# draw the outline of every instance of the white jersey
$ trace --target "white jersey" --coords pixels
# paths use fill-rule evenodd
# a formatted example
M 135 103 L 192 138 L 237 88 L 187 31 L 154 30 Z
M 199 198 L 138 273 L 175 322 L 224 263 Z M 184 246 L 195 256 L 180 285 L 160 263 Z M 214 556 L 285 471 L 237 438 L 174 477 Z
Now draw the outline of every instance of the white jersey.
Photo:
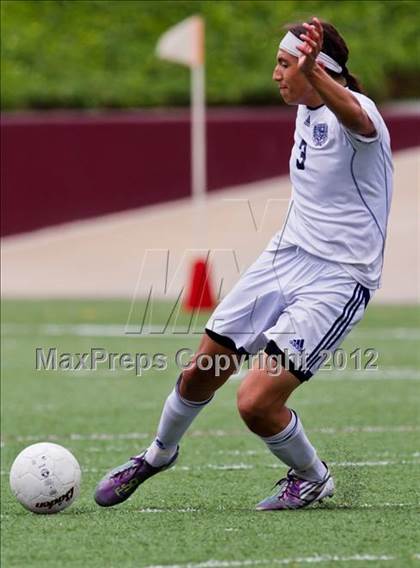
M 392 175 L 393 171 L 389 132 L 373 101 L 361 94 L 352 92 L 372 121 L 377 133 L 375 137 L 369 138 L 351 132 L 345 128 L 325 105 L 314 110 L 299 104 L 297 115 L 294 142 L 290 162 L 290 173 L 292 185 L 292 195 L 288 213 L 283 229 L 274 236 L 266 250 L 271 250 L 296 245 L 316 256 L 337 262 L 360 283 L 370 289 L 377 289 L 380 285 L 388 216 L 392 193 Z

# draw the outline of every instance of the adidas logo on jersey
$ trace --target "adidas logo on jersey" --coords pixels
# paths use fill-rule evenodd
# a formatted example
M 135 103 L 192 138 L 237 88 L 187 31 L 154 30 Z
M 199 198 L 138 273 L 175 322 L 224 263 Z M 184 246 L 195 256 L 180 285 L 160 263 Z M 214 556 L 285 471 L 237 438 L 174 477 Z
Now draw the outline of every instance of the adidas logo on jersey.
M 289 342 L 292 346 L 293 347 L 300 353 L 303 351 L 304 347 L 304 339 L 291 339 Z

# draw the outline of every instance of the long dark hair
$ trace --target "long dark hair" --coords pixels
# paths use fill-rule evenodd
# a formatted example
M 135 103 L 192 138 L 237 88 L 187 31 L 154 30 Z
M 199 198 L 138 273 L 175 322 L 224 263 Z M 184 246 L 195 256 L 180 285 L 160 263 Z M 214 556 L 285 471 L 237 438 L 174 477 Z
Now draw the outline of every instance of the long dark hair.
M 343 77 L 346 81 L 348 87 L 352 90 L 363 94 L 363 89 L 358 79 L 349 72 L 346 65 L 348 60 L 349 50 L 343 38 L 332 24 L 322 21 L 321 22 L 324 33 L 322 51 L 334 59 L 342 68 L 342 72 L 340 74 L 326 68 L 325 71 L 334 78 Z M 299 38 L 301 34 L 305 34 L 306 32 L 305 28 L 300 24 L 289 24 L 284 27 L 289 31 Z

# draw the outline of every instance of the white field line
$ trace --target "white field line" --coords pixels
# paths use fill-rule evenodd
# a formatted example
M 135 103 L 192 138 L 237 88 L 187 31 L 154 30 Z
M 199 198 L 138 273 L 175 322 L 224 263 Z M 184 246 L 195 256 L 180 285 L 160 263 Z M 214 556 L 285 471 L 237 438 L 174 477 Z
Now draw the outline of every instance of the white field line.
M 207 464 L 204 466 L 174 466 L 173 470 L 191 471 L 203 469 L 207 469 L 227 471 L 250 470 L 262 467 L 272 469 L 278 469 L 283 465 L 280 463 L 262 464 L 257 466 L 249 464 L 240 463 L 236 464 Z M 385 467 L 399 465 L 420 465 L 420 460 L 382 460 L 380 461 L 372 461 L 352 462 L 348 461 L 342 462 L 328 462 L 328 465 L 335 467 L 351 467 L 355 468 L 360 467 Z
M 176 513 L 192 513 L 205 511 L 203 509 L 191 508 L 170 509 L 156 508 L 142 508 L 144 509 L 140 509 L 136 512 L 145 513 L 167 513 L 171 512 Z
M 211 464 L 192 466 L 179 466 L 175 465 L 170 471 L 197 471 L 204 470 L 227 471 L 249 470 L 258 469 L 262 467 L 265 468 L 279 470 L 282 466 L 281 462 L 275 463 L 254 465 L 241 463 L 229 464 Z M 383 460 L 379 461 L 370 461 L 352 462 L 348 461 L 340 462 L 329 462 L 329 465 L 333 467 L 353 468 L 376 467 L 386 467 L 398 465 L 420 465 L 420 460 Z M 107 471 L 96 468 L 82 467 L 82 473 L 104 473 Z M 9 475 L 9 472 L 5 470 L 1 470 L 0 475 L 4 476 Z
M 17 436 L 13 438 L 14 441 L 21 442 L 28 442 L 42 440 L 51 441 L 60 440 L 83 441 L 105 441 L 128 440 L 139 440 L 149 438 L 151 434 L 138 432 L 130 432 L 132 433 L 118 434 L 94 433 L 85 435 L 74 433 L 64 436 L 60 436 L 55 434 L 39 435 Z
M 349 461 L 341 462 L 328 462 L 333 467 L 377 467 L 399 465 L 420 465 L 420 460 L 380 460 L 378 461 L 369 461 L 353 462 Z
M 249 470 L 262 467 L 273 469 L 278 469 L 283 464 L 277 463 L 255 465 L 240 463 L 236 464 L 207 464 L 204 466 L 174 466 L 174 469 L 188 471 L 198 469 L 227 470 L 227 471 L 242 470 Z M 328 462 L 328 465 L 335 467 L 385 467 L 397 465 L 420 465 L 420 460 L 380 460 L 376 461 L 367 461 L 353 462 L 349 461 L 339 462 Z
M 325 434 L 330 435 L 361 433 L 399 433 L 420 432 L 420 425 L 402 425 L 400 426 L 345 426 L 341 428 L 328 427 L 324 427 L 308 429 L 308 432 Z
M 357 505 L 357 507 L 370 509 L 373 508 L 416 508 L 420 507 L 420 503 L 393 503 L 386 502 L 377 504 L 369 503 L 364 503 Z M 348 508 L 352 506 L 351 504 L 345 504 L 341 505 L 335 505 L 336 508 Z
M 346 381 L 350 380 L 367 381 L 371 380 L 375 381 L 390 380 L 394 380 L 398 381 L 405 380 L 409 380 L 420 381 L 420 373 L 419 369 L 411 367 L 406 368 L 396 367 L 387 367 L 383 369 L 379 367 L 378 369 L 366 370 L 356 370 L 346 369 L 339 371 L 335 369 L 331 370 L 321 369 L 312 380 L 321 381 Z M 229 378 L 230 382 L 242 381 L 249 371 L 245 369 Z
M 102 337 L 133 338 L 138 339 L 143 337 L 165 339 L 198 338 L 203 334 L 203 329 L 188 330 L 185 326 L 169 326 L 165 332 L 165 325 L 149 325 L 142 332 L 139 325 L 107 324 L 61 324 L 47 323 L 45 324 L 4 324 L 2 327 L 2 333 L 9 335 L 31 335 L 35 334 L 39 335 L 60 337 L 66 335 L 71 335 L 85 337 Z
M 217 451 L 217 455 L 224 455 L 240 457 L 253 456 L 266 456 L 268 451 L 264 448 L 260 450 L 247 450 L 243 451 L 239 450 L 221 450 Z M 414 452 L 409 453 L 402 455 L 392 455 L 388 452 L 369 454 L 373 457 L 380 458 L 396 459 L 401 458 L 420 458 L 420 454 L 419 450 Z M 89 449 L 89 451 L 103 451 L 99 448 Z M 85 448 L 84 451 L 87 451 Z
M 334 504 L 334 508 L 339 509 L 348 509 L 353 506 L 365 509 L 372 509 L 376 508 L 380 509 L 387 508 L 416 508 L 420 506 L 420 503 L 393 503 L 385 502 L 377 504 L 372 503 L 350 504 Z M 139 510 L 136 512 L 145 513 L 166 513 L 170 512 L 177 513 L 198 513 L 205 512 L 207 509 L 197 508 L 181 508 L 177 509 L 159 508 L 144 508 Z M 226 511 L 226 507 L 220 506 L 217 510 Z M 227 530 L 236 530 L 234 529 L 224 529 Z
M 382 369 L 380 367 L 376 370 L 360 370 L 326 371 L 321 369 L 314 379 L 318 381 L 347 381 L 351 380 L 362 381 L 382 381 L 384 380 L 397 381 L 407 380 L 420 381 L 420 371 L 416 368 L 407 368 L 389 367 Z
M 391 561 L 397 560 L 397 556 L 382 555 L 360 554 L 350 556 L 328 555 L 319 555 L 317 554 L 313 556 L 289 558 L 262 559 L 250 560 L 215 560 L 213 559 L 197 563 L 171 564 L 150 565 L 145 568 L 235 568 L 251 566 L 268 565 L 289 565 L 329 563 L 346 562 L 368 562 Z
M 48 323 L 36 325 L 32 324 L 7 323 L 2 325 L 2 333 L 9 335 L 33 335 L 34 333 L 49 336 L 73 335 L 87 337 L 128 337 L 133 336 L 134 338 L 149 337 L 168 339 L 179 339 L 184 337 L 197 338 L 204 332 L 201 328 L 188 331 L 186 326 L 169 325 L 167 330 L 163 332 L 165 325 L 148 325 L 144 332 L 139 333 L 140 325 L 106 324 L 62 324 Z M 391 328 L 355 330 L 351 334 L 352 338 L 387 340 L 415 341 L 420 340 L 420 329 L 407 327 Z
M 8 436 L 7 443 L 20 443 L 44 441 L 58 441 L 62 440 L 79 441 L 83 442 L 88 441 L 114 441 L 151 439 L 155 434 L 151 432 L 131 432 L 118 434 L 108 433 L 95 433 L 87 434 L 73 433 L 66 435 L 48 434 L 44 434 L 21 436 Z M 378 434 L 385 433 L 411 433 L 420 432 L 420 425 L 402 425 L 400 426 L 345 426 L 341 428 L 328 427 L 324 427 L 308 429 L 308 433 L 318 433 L 328 435 L 370 433 Z M 248 436 L 249 434 L 245 429 L 231 430 L 213 430 L 193 430 L 187 437 L 217 437 Z M 1 440 L 1 448 L 7 445 L 5 440 Z

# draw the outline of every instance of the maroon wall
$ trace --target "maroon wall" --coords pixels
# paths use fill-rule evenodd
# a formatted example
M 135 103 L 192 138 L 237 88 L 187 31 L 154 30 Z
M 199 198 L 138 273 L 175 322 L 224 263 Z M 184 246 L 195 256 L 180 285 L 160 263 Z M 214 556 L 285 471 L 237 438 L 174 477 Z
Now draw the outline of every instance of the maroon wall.
M 107 114 L 71 113 L 6 114 L 2 116 L 1 139 L 2 235 L 18 233 L 68 221 L 85 218 L 185 197 L 190 193 L 189 136 L 189 116 L 185 111 L 161 112 L 151 111 Z M 208 112 L 208 185 L 210 191 L 232 185 L 240 184 L 287 173 L 294 126 L 294 110 L 280 108 L 261 110 L 246 109 L 212 110 Z M 419 145 L 420 115 L 386 115 L 395 150 Z

